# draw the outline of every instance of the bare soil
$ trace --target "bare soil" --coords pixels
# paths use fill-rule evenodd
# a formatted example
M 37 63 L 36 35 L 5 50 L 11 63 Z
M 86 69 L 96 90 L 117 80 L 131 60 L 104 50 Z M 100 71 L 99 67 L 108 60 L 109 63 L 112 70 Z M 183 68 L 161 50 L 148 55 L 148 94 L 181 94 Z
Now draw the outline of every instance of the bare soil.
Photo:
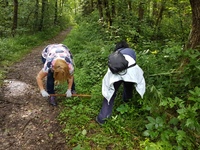
M 68 30 L 63 31 L 58 35 L 54 38 L 50 40 L 45 42 L 40 46 L 35 48 L 19 62 L 10 67 L 6 78 L 3 85 L 0 89 L 0 150 L 66 150 L 70 149 L 66 144 L 65 140 L 66 136 L 61 131 L 62 128 L 57 119 L 57 117 L 61 109 L 61 106 L 54 107 L 48 104 L 47 99 L 42 97 L 39 92 L 36 82 L 35 78 L 37 74 L 42 67 L 41 56 L 41 51 L 49 44 L 56 43 L 60 43 L 64 40 L 71 29 L 66 29 Z

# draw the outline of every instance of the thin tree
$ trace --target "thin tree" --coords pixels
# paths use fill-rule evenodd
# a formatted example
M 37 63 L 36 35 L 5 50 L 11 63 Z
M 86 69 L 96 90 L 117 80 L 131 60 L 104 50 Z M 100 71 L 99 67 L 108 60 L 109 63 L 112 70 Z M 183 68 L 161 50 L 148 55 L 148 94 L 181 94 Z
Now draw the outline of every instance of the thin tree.
M 153 39 L 157 40 L 159 38 L 157 36 L 159 32 L 160 28 L 159 27 L 161 22 L 163 18 L 163 13 L 165 9 L 166 1 L 167 0 L 161 0 L 160 5 L 159 7 L 156 6 L 158 5 L 154 3 L 154 7 L 158 7 L 156 8 L 159 10 L 157 11 L 154 10 L 153 13 L 155 15 L 156 13 L 156 16 L 153 17 L 156 17 L 155 25 L 154 30 L 154 34 Z
M 116 14 L 115 0 L 111 0 L 111 10 L 112 18 L 114 18 Z
M 97 0 L 97 5 L 99 13 L 99 18 L 102 19 L 103 19 L 104 15 L 103 14 L 103 10 L 102 1 L 101 0 Z
M 128 9 L 131 10 L 132 10 L 132 1 L 130 0 L 128 0 Z
M 45 14 L 45 10 L 47 2 L 47 0 L 42 0 L 42 3 L 41 16 L 39 28 L 39 31 L 42 31 L 43 27 L 44 18 Z
M 200 1 L 198 0 L 190 0 L 190 3 L 192 11 L 192 27 L 190 33 L 188 37 L 188 40 L 184 48 L 184 50 L 193 49 L 198 49 L 199 52 L 200 50 L 200 21 L 199 23 L 200 17 Z M 184 59 L 181 63 L 179 69 L 180 70 L 182 70 L 189 61 L 189 59 Z
M 57 24 L 58 20 L 58 0 L 55 0 L 55 6 L 54 19 L 54 25 Z
M 192 11 L 192 26 L 191 31 L 189 35 L 188 41 L 186 45 L 185 49 L 194 49 L 199 48 L 200 51 L 199 45 L 200 47 L 200 20 L 199 22 L 200 18 L 200 1 L 198 0 L 190 0 L 191 7 Z
M 112 26 L 112 20 L 110 12 L 110 8 L 109 3 L 107 0 L 103 0 L 103 5 L 105 12 L 106 18 L 105 19 L 108 24 L 108 27 Z
M 144 3 L 142 2 L 139 3 L 138 14 L 138 20 L 141 22 L 143 20 L 144 16 Z
M 39 23 L 38 25 L 39 19 L 39 0 L 36 0 L 35 5 L 34 20 L 35 18 L 34 22 L 34 26 L 33 24 L 34 29 L 38 29 L 38 27 Z
M 12 30 L 11 28 L 12 32 L 12 36 L 14 36 L 16 32 L 17 27 L 18 13 L 18 0 L 14 0 L 13 2 L 14 6 L 13 19 Z
M 161 22 L 161 21 L 163 17 L 163 13 L 165 8 L 166 0 L 162 0 L 160 4 L 160 8 L 156 21 L 155 26 L 158 27 Z

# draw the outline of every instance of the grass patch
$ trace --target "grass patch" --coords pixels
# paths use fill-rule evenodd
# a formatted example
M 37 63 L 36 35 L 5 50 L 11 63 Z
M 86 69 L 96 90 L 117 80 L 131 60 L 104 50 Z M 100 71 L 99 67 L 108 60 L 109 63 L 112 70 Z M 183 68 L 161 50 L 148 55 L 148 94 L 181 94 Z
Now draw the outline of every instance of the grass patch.
M 7 72 L 7 68 L 11 65 L 16 62 L 18 62 L 35 47 L 40 45 L 45 41 L 52 38 L 53 37 L 58 34 L 59 30 L 56 28 L 52 29 L 49 29 L 45 31 L 36 33 L 31 35 L 18 35 L 14 37 L 8 38 L 4 38 L 0 39 L 0 46 L 1 44 L 0 51 L 0 85 L 1 85 L 3 80 L 5 77 Z

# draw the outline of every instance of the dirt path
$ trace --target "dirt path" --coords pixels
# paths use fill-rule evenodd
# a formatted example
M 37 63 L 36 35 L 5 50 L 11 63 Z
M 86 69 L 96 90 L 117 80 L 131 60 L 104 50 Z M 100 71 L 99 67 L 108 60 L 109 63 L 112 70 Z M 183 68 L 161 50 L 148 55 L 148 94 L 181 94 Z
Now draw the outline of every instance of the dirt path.
M 54 43 L 61 43 L 66 37 L 66 35 L 70 32 L 70 28 L 60 33 L 59 35 L 52 39 L 43 43 L 42 45 L 32 50 L 32 52 L 25 57 L 18 63 L 11 67 L 3 86 L 0 90 L 0 150 L 69 150 L 65 142 L 65 136 L 61 132 L 61 127 L 56 119 L 59 112 L 60 107 L 53 107 L 49 105 L 46 99 L 41 96 L 38 90 L 35 77 L 39 70 L 41 69 L 42 65 L 40 58 L 41 51 L 46 45 Z

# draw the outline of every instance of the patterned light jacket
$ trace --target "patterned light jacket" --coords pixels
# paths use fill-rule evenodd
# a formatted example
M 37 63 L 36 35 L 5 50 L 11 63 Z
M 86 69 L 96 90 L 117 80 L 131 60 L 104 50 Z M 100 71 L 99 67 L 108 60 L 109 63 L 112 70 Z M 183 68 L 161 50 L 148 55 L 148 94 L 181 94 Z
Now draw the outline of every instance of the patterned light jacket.
M 70 74 L 73 75 L 74 71 L 74 65 L 72 53 L 70 51 L 68 47 L 62 44 L 52 44 L 50 45 L 49 45 L 45 48 L 44 49 L 42 52 L 42 57 L 46 60 L 44 64 L 44 66 L 42 70 L 45 72 L 49 72 L 47 71 L 52 68 L 54 66 L 55 62 L 55 60 L 60 59 L 61 59 L 65 60 L 69 67 Z

